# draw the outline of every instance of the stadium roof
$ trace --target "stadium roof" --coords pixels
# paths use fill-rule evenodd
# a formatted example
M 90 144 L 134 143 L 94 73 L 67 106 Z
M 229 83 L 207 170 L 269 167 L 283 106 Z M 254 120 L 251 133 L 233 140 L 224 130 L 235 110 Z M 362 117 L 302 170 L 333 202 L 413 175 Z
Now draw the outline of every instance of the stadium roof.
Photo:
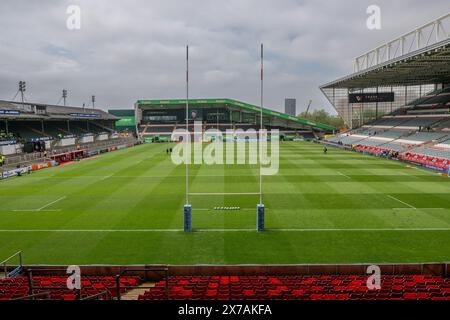
M 322 89 L 327 88 L 364 88 L 380 86 L 413 85 L 439 83 L 450 83 L 450 39 L 438 45 L 394 60 L 393 60 L 347 76 L 321 86 Z
M 355 59 L 355 68 L 356 72 L 321 86 L 320 89 L 333 88 L 346 88 L 353 89 L 386 86 L 398 86 L 443 83 L 450 83 L 450 13 L 439 18 L 380 46 L 360 56 Z
M 269 109 L 263 108 L 262 110 L 263 114 L 276 117 L 280 119 L 285 120 L 291 121 L 315 128 L 327 131 L 332 131 L 337 129 L 332 126 L 325 124 L 320 123 L 302 118 L 290 115 Z M 190 104 L 200 105 L 204 104 L 205 105 L 224 104 L 232 106 L 237 107 L 250 111 L 261 112 L 261 108 L 257 106 L 247 103 L 232 99 L 224 98 L 226 99 L 189 99 Z M 186 104 L 186 100 L 181 99 L 172 99 L 168 100 L 138 100 L 137 103 L 139 105 L 179 105 Z
M 99 109 L 95 109 L 78 107 L 61 106 L 30 102 L 26 102 L 22 103 L 20 102 L 0 100 L 0 119 L 21 120 L 117 120 L 118 118 L 110 114 Z M 41 112 L 38 111 L 39 107 Z

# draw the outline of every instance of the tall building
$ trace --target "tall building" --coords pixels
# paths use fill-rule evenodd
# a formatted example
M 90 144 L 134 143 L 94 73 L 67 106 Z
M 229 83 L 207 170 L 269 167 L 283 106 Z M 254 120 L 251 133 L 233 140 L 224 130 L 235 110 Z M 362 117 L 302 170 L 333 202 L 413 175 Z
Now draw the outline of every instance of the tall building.
M 285 101 L 285 113 L 289 115 L 296 116 L 296 99 L 292 98 L 286 98 Z

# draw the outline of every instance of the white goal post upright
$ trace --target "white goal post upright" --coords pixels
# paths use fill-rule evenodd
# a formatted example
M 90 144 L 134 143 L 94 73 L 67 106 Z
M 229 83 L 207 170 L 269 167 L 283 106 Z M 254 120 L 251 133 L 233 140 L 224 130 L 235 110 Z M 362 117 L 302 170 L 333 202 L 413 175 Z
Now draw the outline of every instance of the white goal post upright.
M 186 145 L 184 150 L 185 154 L 185 164 L 186 186 L 186 190 L 184 210 L 184 232 L 192 232 L 192 207 L 189 203 L 189 162 L 187 157 L 191 156 L 189 152 L 190 148 Z M 184 135 L 183 143 L 190 143 L 189 120 L 188 122 L 189 116 L 189 47 L 187 44 L 186 49 L 186 112 L 185 116 L 186 128 L 185 137 Z
M 264 231 L 264 219 L 265 213 L 263 201 L 262 196 L 262 138 L 267 136 L 263 134 L 263 94 L 264 88 L 263 84 L 264 78 L 264 50 L 263 43 L 261 43 L 260 62 L 261 69 L 260 72 L 261 76 L 260 83 L 260 122 L 259 141 L 258 145 L 259 149 L 259 193 L 259 202 L 257 206 L 256 227 L 257 231 Z

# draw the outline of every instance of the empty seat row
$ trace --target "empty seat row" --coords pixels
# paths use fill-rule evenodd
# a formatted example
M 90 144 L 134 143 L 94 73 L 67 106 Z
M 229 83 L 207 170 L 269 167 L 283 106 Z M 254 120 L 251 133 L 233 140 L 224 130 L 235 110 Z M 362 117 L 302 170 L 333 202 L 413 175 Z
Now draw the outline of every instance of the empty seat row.
M 380 289 L 370 290 L 367 284 L 367 276 L 359 275 L 318 275 L 316 276 L 235 276 L 193 277 L 169 277 L 168 293 L 165 288 L 166 284 L 164 280 L 159 282 L 152 288 L 139 297 L 140 300 L 178 299 L 183 300 L 257 300 L 268 299 L 291 300 L 332 300 L 387 299 L 420 300 L 424 299 L 435 300 L 445 299 L 450 301 L 450 280 L 438 276 L 418 275 L 382 276 Z
M 450 160 L 445 158 L 442 158 L 434 156 L 427 155 L 421 154 L 419 154 L 408 152 L 401 155 L 401 158 L 405 160 L 423 164 L 430 166 L 432 166 L 444 169 L 448 169 Z
M 73 300 L 77 298 L 78 294 L 77 290 L 72 290 L 67 288 L 67 277 L 63 276 L 33 276 L 32 280 L 33 290 L 33 294 L 48 292 L 51 300 Z M 117 291 L 116 278 L 109 276 L 81 276 L 81 289 L 79 293 L 82 297 L 90 296 L 107 291 L 110 296 L 115 296 Z M 30 295 L 30 290 L 27 276 L 19 276 L 19 277 L 0 280 L 0 300 L 9 300 L 24 297 Z M 121 292 L 125 292 L 128 287 L 133 287 L 139 285 L 140 281 L 139 277 L 122 277 L 120 280 Z

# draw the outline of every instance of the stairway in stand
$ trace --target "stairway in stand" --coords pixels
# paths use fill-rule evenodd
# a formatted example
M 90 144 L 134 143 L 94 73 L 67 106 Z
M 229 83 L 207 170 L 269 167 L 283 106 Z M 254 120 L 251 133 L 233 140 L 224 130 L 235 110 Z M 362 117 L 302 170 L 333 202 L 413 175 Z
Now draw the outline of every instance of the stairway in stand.
M 139 286 L 126 292 L 126 293 L 121 296 L 121 300 L 138 300 L 139 296 L 144 294 L 148 289 L 149 291 L 149 287 L 154 287 L 156 283 L 152 282 L 144 282 Z

